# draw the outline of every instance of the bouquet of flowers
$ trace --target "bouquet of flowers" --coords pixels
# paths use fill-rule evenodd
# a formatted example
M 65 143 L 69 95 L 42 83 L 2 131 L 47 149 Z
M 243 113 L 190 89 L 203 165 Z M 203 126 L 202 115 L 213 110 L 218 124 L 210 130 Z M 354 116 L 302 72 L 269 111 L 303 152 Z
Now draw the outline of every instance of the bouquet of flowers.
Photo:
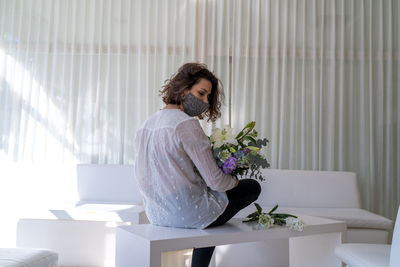
M 243 176 L 245 177 L 259 179 L 261 182 L 265 180 L 261 174 L 261 168 L 268 168 L 270 165 L 261 152 L 261 148 L 269 142 L 266 138 L 262 139 L 257 138 L 258 134 L 254 128 L 256 123 L 253 121 L 244 126 L 246 127 L 235 136 L 231 127 L 227 126 L 222 129 L 217 128 L 212 133 L 210 138 L 213 154 L 217 164 L 225 173 L 239 178 Z M 250 222 L 257 221 L 262 228 L 269 228 L 274 224 L 281 225 L 285 225 L 293 230 L 302 231 L 304 226 L 303 222 L 295 216 L 290 214 L 274 213 L 278 206 L 277 204 L 272 210 L 267 213 L 262 212 L 262 209 L 259 204 L 255 203 L 256 211 L 248 215 L 244 222 Z
M 258 222 L 262 228 L 270 228 L 273 224 L 280 225 L 286 225 L 289 229 L 297 231 L 303 231 L 304 226 L 304 222 L 296 216 L 290 214 L 280 213 L 273 213 L 278 208 L 278 204 L 267 213 L 263 212 L 262 213 L 262 209 L 259 204 L 255 203 L 254 204 L 256 207 L 256 211 L 252 213 L 247 216 L 247 220 L 242 221 L 245 222 Z
M 233 129 L 227 126 L 222 129 L 217 128 L 212 133 L 210 137 L 214 157 L 218 166 L 222 169 L 224 173 L 229 174 L 238 178 L 244 176 L 250 178 L 258 179 L 261 181 L 265 180 L 261 174 L 261 168 L 267 168 L 270 166 L 268 162 L 261 153 L 261 148 L 269 142 L 266 138 L 262 139 L 257 139 L 258 134 L 254 127 L 256 122 L 252 121 L 245 126 L 243 130 L 239 132 L 236 136 L 233 133 Z

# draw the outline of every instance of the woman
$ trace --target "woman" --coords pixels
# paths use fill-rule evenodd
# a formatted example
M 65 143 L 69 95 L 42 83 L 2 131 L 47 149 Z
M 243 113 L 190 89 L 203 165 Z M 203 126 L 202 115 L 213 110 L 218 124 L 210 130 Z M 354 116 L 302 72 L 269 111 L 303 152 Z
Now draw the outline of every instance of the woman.
M 224 224 L 240 210 L 247 206 L 257 199 L 261 190 L 259 183 L 251 179 L 243 179 L 239 180 L 229 175 L 224 174 L 216 164 L 211 151 L 210 141 L 203 131 L 197 118 L 201 119 L 205 117 L 214 122 L 220 115 L 221 99 L 223 95 L 219 87 L 219 81 L 204 65 L 196 63 L 186 63 L 166 83 L 161 91 L 166 106 L 150 117 L 138 131 L 135 140 L 136 153 L 135 172 L 144 201 L 145 210 L 149 219 L 152 224 L 164 226 L 190 228 L 205 228 Z M 193 249 L 192 266 L 208 266 L 215 247 Z M 199 172 L 194 170 L 195 166 Z

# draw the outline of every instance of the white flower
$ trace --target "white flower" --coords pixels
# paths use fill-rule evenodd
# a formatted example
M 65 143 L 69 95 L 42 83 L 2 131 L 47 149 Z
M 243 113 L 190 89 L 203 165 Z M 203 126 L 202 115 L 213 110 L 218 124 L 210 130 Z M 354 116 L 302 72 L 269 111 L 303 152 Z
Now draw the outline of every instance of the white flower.
M 224 150 L 220 152 L 219 151 L 218 157 L 222 162 L 226 162 L 224 161 L 229 158 L 231 156 L 231 152 L 228 150 L 226 149 Z
M 237 145 L 237 141 L 233 133 L 233 129 L 228 126 L 226 126 L 222 129 L 216 128 L 212 133 L 210 137 L 211 142 L 214 143 L 213 147 L 220 147 L 224 144 L 230 144 Z
M 259 218 L 258 223 L 262 226 L 264 227 L 262 228 L 270 228 L 274 223 L 274 219 L 269 215 L 267 215 L 263 213 L 259 215 Z
M 289 229 L 297 231 L 303 231 L 304 227 L 304 223 L 301 219 L 292 217 L 289 217 L 285 219 L 286 223 L 286 225 Z

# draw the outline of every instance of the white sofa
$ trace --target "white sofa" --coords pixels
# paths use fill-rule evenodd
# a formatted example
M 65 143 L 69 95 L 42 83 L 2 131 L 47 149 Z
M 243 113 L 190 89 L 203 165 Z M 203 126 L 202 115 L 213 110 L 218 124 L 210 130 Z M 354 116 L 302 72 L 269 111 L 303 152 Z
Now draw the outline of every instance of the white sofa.
M 115 230 L 118 225 L 148 223 L 142 204 L 142 200 L 133 175 L 133 167 L 129 165 L 108 165 L 86 164 L 77 166 L 77 189 L 79 198 L 78 202 L 51 209 L 35 217 L 23 218 L 18 221 L 17 230 L 17 247 L 45 248 L 57 252 L 59 256 L 58 262 L 59 266 L 90 266 L 94 267 L 113 266 L 115 255 Z
M 262 190 L 257 202 L 267 211 L 278 203 L 279 206 L 278 211 L 291 213 L 304 214 L 328 218 L 346 222 L 347 226 L 347 242 L 352 243 L 388 243 L 393 226 L 392 221 L 382 216 L 373 213 L 361 208 L 360 193 L 356 174 L 352 172 L 325 171 L 286 170 L 272 169 L 264 169 L 263 174 L 266 181 L 261 182 Z M 241 211 L 236 217 L 244 217 L 255 210 L 254 205 L 251 206 Z
M 266 213 L 275 205 L 279 205 L 277 212 L 296 214 L 303 214 L 329 218 L 346 222 L 347 226 L 347 242 L 356 243 L 388 243 L 393 225 L 391 220 L 363 209 L 361 207 L 360 194 L 356 174 L 351 172 L 341 172 L 266 169 L 262 171 L 266 181 L 260 183 L 262 188 L 261 194 L 256 202 L 260 204 Z M 236 245 L 221 246 L 216 248 L 213 259 L 213 266 L 224 267 L 238 267 L 243 266 L 266 267 L 289 266 L 289 259 L 286 252 L 291 244 L 277 239 L 274 243 L 265 243 L 259 242 Z M 235 217 L 245 217 L 256 210 L 254 204 L 239 212 Z M 310 241 L 303 240 L 305 245 Z M 321 237 L 321 245 L 323 245 L 323 237 Z

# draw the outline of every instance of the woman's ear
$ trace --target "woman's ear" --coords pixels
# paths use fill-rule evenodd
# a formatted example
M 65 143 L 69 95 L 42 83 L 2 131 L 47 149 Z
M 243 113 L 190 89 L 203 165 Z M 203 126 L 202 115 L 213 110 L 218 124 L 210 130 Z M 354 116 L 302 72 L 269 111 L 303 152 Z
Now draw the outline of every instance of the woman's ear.
M 179 96 L 179 101 L 177 101 L 178 104 L 182 104 L 181 103 L 187 94 L 188 94 L 189 90 L 190 89 L 184 89 L 183 91 Z
M 182 96 L 186 96 L 188 94 L 190 90 L 189 90 L 187 87 L 184 91 Z

